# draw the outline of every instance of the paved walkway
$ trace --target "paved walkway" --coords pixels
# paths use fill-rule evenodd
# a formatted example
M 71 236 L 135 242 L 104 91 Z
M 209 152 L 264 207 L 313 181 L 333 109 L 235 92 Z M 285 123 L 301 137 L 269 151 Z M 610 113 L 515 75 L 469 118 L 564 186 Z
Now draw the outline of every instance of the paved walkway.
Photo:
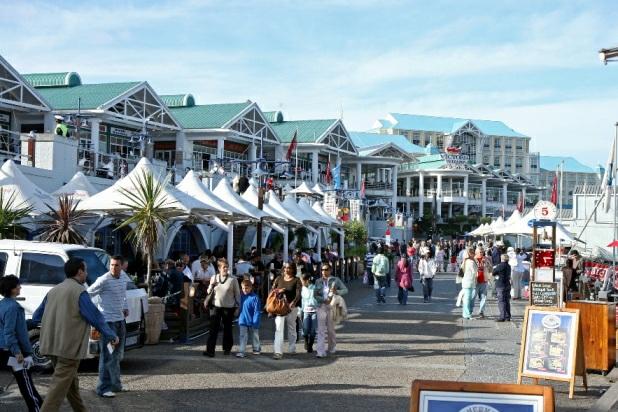
M 201 355 L 205 337 L 188 345 L 162 344 L 128 352 L 122 365 L 124 385 L 131 391 L 119 395 L 113 400 L 98 399 L 93 391 L 97 379 L 96 368 L 86 368 L 80 375 L 81 393 L 93 410 L 163 411 L 176 409 L 226 411 L 268 411 L 278 409 L 293 409 L 305 411 L 356 410 L 406 411 L 409 407 L 411 382 L 415 379 L 463 380 L 493 382 L 515 382 L 521 332 L 521 314 L 525 303 L 517 302 L 514 306 L 515 322 L 496 323 L 491 319 L 461 322 L 459 309 L 454 306 L 456 291 L 453 274 L 439 274 L 435 282 L 435 296 L 432 303 L 423 304 L 419 284 L 415 282 L 416 291 L 407 306 L 397 304 L 395 287 L 388 290 L 387 304 L 375 306 L 373 290 L 356 283 L 346 299 L 350 307 L 350 319 L 338 331 L 337 355 L 322 360 L 308 354 L 284 355 L 284 360 L 272 360 L 272 320 L 265 318 L 262 332 L 264 355 L 240 359 L 224 356 L 219 350 L 215 359 L 207 359 Z M 567 385 L 556 385 L 559 411 L 585 411 L 600 395 L 599 389 L 608 386 L 606 378 L 591 374 L 592 389 L 587 395 L 579 389 L 574 402 L 566 399 Z M 0 396 L 1 410 L 25 410 L 14 385 L 8 395 Z M 36 382 L 44 397 L 50 376 L 36 376 Z M 497 311 L 495 303 L 490 301 L 488 312 L 491 318 Z M 0 386 L 6 383 L 10 375 L 0 373 Z

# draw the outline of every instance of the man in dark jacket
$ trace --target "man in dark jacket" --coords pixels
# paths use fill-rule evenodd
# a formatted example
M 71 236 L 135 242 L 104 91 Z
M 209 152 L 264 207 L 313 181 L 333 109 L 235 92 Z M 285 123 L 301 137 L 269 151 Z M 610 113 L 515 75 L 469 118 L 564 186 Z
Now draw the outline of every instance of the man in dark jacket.
M 494 277 L 500 316 L 496 321 L 498 322 L 511 321 L 510 304 L 511 274 L 511 268 L 508 263 L 509 257 L 505 254 L 501 254 L 501 262 L 494 268 L 492 273 Z

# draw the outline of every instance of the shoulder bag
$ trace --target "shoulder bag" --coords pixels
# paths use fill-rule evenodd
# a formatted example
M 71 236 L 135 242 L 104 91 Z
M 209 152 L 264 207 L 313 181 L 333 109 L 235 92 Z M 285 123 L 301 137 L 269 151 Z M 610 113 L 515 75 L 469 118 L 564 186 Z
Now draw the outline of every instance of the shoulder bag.
M 266 311 L 270 314 L 278 316 L 285 316 L 290 313 L 290 309 L 284 292 L 282 292 L 277 289 L 273 289 L 269 294 L 267 299 L 266 306 Z

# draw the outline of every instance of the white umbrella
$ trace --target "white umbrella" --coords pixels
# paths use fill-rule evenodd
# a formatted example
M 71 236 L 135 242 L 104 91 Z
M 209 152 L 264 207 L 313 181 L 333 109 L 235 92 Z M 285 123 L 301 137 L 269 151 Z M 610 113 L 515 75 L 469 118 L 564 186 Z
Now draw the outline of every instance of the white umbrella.
M 131 204 L 131 199 L 127 198 L 124 192 L 126 191 L 134 193 L 139 190 L 136 183 L 145 175 L 152 175 L 160 184 L 164 181 L 159 175 L 149 160 L 143 157 L 130 173 L 110 187 L 90 197 L 79 203 L 77 209 L 110 214 L 123 214 L 130 213 L 132 209 L 124 204 Z M 166 184 L 156 202 L 162 202 L 164 206 L 178 216 L 195 215 L 207 215 L 212 214 L 213 210 L 210 206 L 182 192 L 171 185 Z
M 305 195 L 315 195 L 315 192 L 310 188 L 309 187 L 306 182 L 303 181 L 301 185 L 287 193 Z
M 233 190 L 227 178 L 223 177 L 219 182 L 213 191 L 215 195 L 225 202 L 229 204 L 246 215 L 258 220 L 264 217 L 269 217 L 255 206 L 246 201 L 235 192 Z
M 62 195 L 69 195 L 75 199 L 83 200 L 97 193 L 98 191 L 90 182 L 84 174 L 79 170 L 71 179 L 71 180 L 51 194 L 59 198 Z
M 0 169 L 0 189 L 2 190 L 4 203 L 10 198 L 13 197 L 13 207 L 17 208 L 32 207 L 32 214 L 36 215 L 50 212 L 48 205 L 56 208 L 58 204 L 57 199 L 52 196 L 29 180 L 12 160 L 7 160 Z

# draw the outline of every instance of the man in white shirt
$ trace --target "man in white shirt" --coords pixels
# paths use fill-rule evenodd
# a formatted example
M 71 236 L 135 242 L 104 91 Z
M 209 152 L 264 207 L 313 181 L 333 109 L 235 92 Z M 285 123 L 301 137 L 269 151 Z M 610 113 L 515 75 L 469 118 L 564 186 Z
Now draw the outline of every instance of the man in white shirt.
M 193 271 L 194 282 L 208 283 L 213 275 L 214 277 L 216 273 L 214 267 L 208 258 L 203 256 L 198 260 L 199 268 L 195 271 Z
M 188 254 L 184 253 L 181 255 L 181 259 L 184 265 L 184 269 L 182 271 L 183 275 L 188 278 L 193 283 L 194 279 L 193 273 L 189 264 L 190 262 L 190 258 Z
M 249 262 L 250 258 L 250 256 L 248 256 L 244 258 L 240 258 L 238 262 L 236 264 L 236 277 L 240 278 L 244 276 L 249 274 L 249 271 L 254 269 L 253 265 Z

